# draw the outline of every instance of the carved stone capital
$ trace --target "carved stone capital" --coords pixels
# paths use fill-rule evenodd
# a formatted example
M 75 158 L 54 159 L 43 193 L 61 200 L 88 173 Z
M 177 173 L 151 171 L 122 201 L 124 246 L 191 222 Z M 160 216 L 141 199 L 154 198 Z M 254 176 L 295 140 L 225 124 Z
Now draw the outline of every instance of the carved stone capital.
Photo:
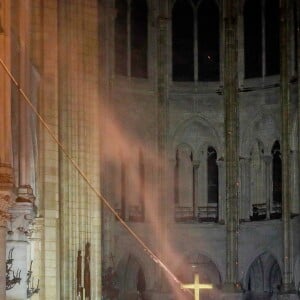
M 9 239 L 12 240 L 25 240 L 30 237 L 32 233 L 32 229 L 31 226 L 33 222 L 35 217 L 33 204 L 30 202 L 16 202 L 14 206 L 9 209 L 10 215 L 10 222 L 8 228 Z

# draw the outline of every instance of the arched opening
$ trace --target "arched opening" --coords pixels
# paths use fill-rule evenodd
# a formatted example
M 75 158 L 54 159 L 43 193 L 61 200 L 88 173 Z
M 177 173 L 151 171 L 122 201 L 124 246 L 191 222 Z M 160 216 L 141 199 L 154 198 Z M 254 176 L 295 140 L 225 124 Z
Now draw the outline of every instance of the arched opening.
M 194 16 L 192 7 L 188 1 L 184 0 L 177 0 L 173 6 L 172 15 L 172 61 L 173 73 L 172 71 L 174 81 L 194 81 L 194 67 L 193 36 Z
M 219 81 L 219 9 L 215 1 L 209 0 L 205 0 L 200 3 L 197 14 L 198 42 L 198 77 L 199 81 Z
M 201 290 L 201 299 L 210 300 L 218 299 L 217 294 L 218 294 L 218 290 L 221 286 L 221 278 L 220 273 L 217 267 L 213 261 L 208 257 L 199 253 L 189 255 L 179 267 L 176 272 L 177 278 L 183 283 L 190 283 L 194 282 L 194 276 L 196 273 L 199 275 L 199 279 L 200 283 L 206 284 L 211 284 L 214 286 L 213 290 Z M 194 299 L 185 292 L 181 292 L 178 296 L 178 290 L 175 296 L 174 294 L 174 299 L 179 300 L 186 299 Z
M 262 4 L 261 0 L 247 0 L 244 7 L 244 50 L 245 72 L 245 78 L 259 77 L 262 76 Z
M 116 0 L 115 5 L 116 12 L 115 25 L 115 73 L 119 75 L 127 76 L 127 59 L 128 53 L 127 48 L 128 50 L 127 37 L 128 34 L 127 29 L 127 0 Z
M 128 300 L 139 299 L 146 300 L 145 292 L 147 287 L 146 284 L 146 278 L 142 267 L 138 261 L 133 255 L 129 255 L 127 259 L 122 261 L 121 262 L 118 267 L 118 275 L 119 273 L 121 287 L 120 288 L 120 299 Z
M 147 78 L 147 60 L 148 38 L 148 11 L 147 4 L 146 0 L 131 0 L 131 36 L 131 77 Z
M 246 299 L 273 299 L 271 297 L 277 294 L 280 288 L 281 284 L 281 279 L 282 277 L 280 267 L 276 259 L 269 253 L 263 253 L 255 259 L 249 268 L 246 276 L 245 285 L 244 289 L 246 290 Z
M 272 168 L 273 194 L 273 200 L 271 218 L 280 218 L 282 213 L 281 209 L 282 199 L 282 162 L 281 158 L 280 145 L 279 141 L 275 141 L 272 148 Z

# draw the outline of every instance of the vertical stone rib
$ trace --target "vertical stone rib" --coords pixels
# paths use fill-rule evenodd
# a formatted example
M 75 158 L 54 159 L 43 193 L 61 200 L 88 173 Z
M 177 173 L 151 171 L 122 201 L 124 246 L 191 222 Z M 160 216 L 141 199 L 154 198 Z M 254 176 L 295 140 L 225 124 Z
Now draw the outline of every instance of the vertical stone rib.
M 282 203 L 283 235 L 283 290 L 288 292 L 291 288 L 291 249 L 290 244 L 291 240 L 290 231 L 290 193 L 289 160 L 289 138 L 290 126 L 289 122 L 290 106 L 290 89 L 289 85 L 290 69 L 289 65 L 290 43 L 289 35 L 290 31 L 288 18 L 290 9 L 289 10 L 290 0 L 280 0 L 280 47 L 281 51 L 280 56 L 280 86 L 281 108 L 281 126 L 282 152 L 281 150 L 282 158 Z
M 55 299 L 59 298 L 59 290 L 58 285 L 59 281 L 58 260 L 59 259 L 58 252 L 59 247 L 57 243 L 58 239 L 58 204 L 59 182 L 58 173 L 59 169 L 58 162 L 59 164 L 58 146 L 53 141 L 41 123 L 39 123 L 38 131 L 39 145 L 39 178 L 40 182 L 39 191 L 40 200 L 39 213 L 44 216 L 44 231 L 42 245 L 42 260 L 43 264 L 42 269 L 40 299 Z M 41 90 L 41 95 L 38 101 L 38 109 L 43 117 L 49 125 L 54 134 L 58 136 L 58 99 L 57 42 L 57 1 L 52 0 L 41 2 L 42 25 L 36 30 L 40 30 L 40 36 L 41 40 L 36 41 L 39 43 L 41 53 L 40 70 L 42 75 Z
M 165 219 L 167 202 L 166 195 L 166 190 L 164 185 L 166 173 L 166 143 L 167 121 L 167 70 L 167 29 L 169 20 L 167 19 L 168 5 L 167 1 L 161 1 L 159 9 L 158 24 L 157 62 L 157 116 L 158 126 L 157 130 L 158 134 L 157 144 L 158 148 L 158 195 L 157 200 L 158 210 L 160 213 L 159 220 L 159 224 L 161 227 L 161 234 L 157 241 L 158 247 L 158 253 L 164 253 L 165 245 L 163 241 L 166 241 L 166 217 Z
M 237 4 L 235 0 L 224 0 L 224 42 L 225 46 L 224 61 L 224 88 L 225 122 L 225 142 L 226 150 L 225 154 L 226 170 L 226 228 L 227 232 L 226 261 L 226 283 L 233 288 L 233 284 L 237 282 L 238 272 L 238 209 L 238 153 L 238 121 L 237 68 Z

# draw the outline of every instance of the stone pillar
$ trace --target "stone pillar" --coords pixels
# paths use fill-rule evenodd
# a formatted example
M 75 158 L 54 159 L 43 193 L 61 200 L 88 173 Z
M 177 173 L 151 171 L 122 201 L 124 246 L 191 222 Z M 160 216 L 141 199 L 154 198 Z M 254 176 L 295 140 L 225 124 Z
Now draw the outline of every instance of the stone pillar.
M 59 136 L 69 154 L 75 161 L 83 174 L 87 176 L 89 182 L 96 191 L 100 190 L 100 178 L 99 169 L 100 165 L 99 150 L 99 90 L 99 67 L 102 67 L 99 63 L 99 15 L 103 7 L 99 7 L 99 1 L 93 0 L 64 0 L 60 1 L 46 1 L 45 5 L 51 2 L 51 8 L 44 16 L 48 16 L 53 11 L 58 12 L 58 19 L 61 26 L 55 27 L 58 31 L 57 67 L 60 83 L 58 87 L 58 101 L 54 103 L 58 106 Z M 47 266 L 46 271 L 48 278 L 45 278 L 48 299 L 75 299 L 77 291 L 73 287 L 76 280 L 77 256 L 79 250 L 83 251 L 86 245 L 90 243 L 90 263 L 86 265 L 86 273 L 87 298 L 92 299 L 101 299 L 101 202 L 92 189 L 87 186 L 82 177 L 66 157 L 59 151 L 59 176 L 53 176 L 58 182 L 59 194 L 59 202 L 50 201 L 46 203 L 48 212 L 53 214 L 47 214 L 48 219 L 45 218 L 45 240 L 53 243 L 52 260 L 59 258 L 59 267 L 52 270 Z M 60 228 L 50 227 L 51 215 L 56 218 L 59 211 L 59 222 L 53 220 L 52 224 Z M 89 98 L 89 105 L 85 105 L 85 100 Z M 47 234 L 47 228 L 51 229 L 51 234 Z M 53 258 L 53 253 L 61 255 Z M 53 287 L 48 283 L 50 278 Z M 45 257 L 46 264 L 49 257 Z M 50 237 L 56 240 L 51 242 Z M 61 243 L 56 243 L 58 238 Z M 87 295 L 90 289 L 91 294 Z
M 268 155 L 263 156 L 263 158 L 265 165 L 265 189 L 265 197 L 267 213 L 267 219 L 270 219 L 270 214 L 272 210 L 272 205 L 273 201 L 272 194 L 272 185 L 271 187 L 272 179 L 272 170 L 271 166 L 272 160 L 272 156 Z
M 251 177 L 250 167 L 251 167 L 250 163 L 251 161 L 249 157 L 244 157 L 240 159 L 240 168 L 241 172 L 240 177 L 240 189 L 241 193 L 240 198 L 241 196 L 240 203 L 240 215 L 241 213 L 240 219 L 246 221 L 250 220 L 249 219 L 250 214 L 252 213 L 251 208 L 251 197 L 250 193 Z
M 238 231 L 239 227 L 238 200 L 238 112 L 238 97 L 237 90 L 238 86 L 237 53 L 237 25 L 238 3 L 234 0 L 225 0 L 223 4 L 224 42 L 224 96 L 225 124 L 225 144 L 226 148 L 225 153 L 226 175 L 226 267 L 225 290 L 229 293 L 233 293 L 237 292 L 238 273 Z M 234 296 L 227 294 L 230 299 Z
M 280 50 L 281 48 L 280 57 L 280 86 L 281 108 L 281 135 L 282 139 L 281 143 L 282 145 L 281 149 L 282 161 L 282 202 L 283 246 L 283 284 L 282 289 L 284 293 L 288 293 L 292 288 L 291 248 L 290 219 L 290 182 L 289 151 L 290 147 L 289 142 L 290 126 L 289 122 L 290 108 L 290 91 L 289 82 L 291 73 L 289 64 L 290 46 L 290 42 L 289 35 L 291 34 L 289 23 L 290 0 L 280 0 Z
M 18 184 L 20 197 L 32 201 L 34 200 L 33 193 L 31 186 L 32 173 L 35 174 L 33 152 L 33 138 L 30 123 L 30 119 L 32 112 L 22 95 L 19 94 L 19 143 L 19 180 Z M 20 66 L 19 83 L 21 88 L 25 93 L 26 95 L 30 97 L 30 55 L 29 51 L 30 39 L 30 1 L 27 0 L 19 2 L 20 20 L 19 34 L 20 42 Z
M 11 205 L 13 196 L 12 190 L 14 182 L 13 177 L 12 161 L 11 114 L 11 86 L 10 79 L 1 64 L 0 69 L 0 121 L 0 172 L 0 299 L 6 300 L 6 237 L 7 231 L 6 227 L 8 218 L 9 217 L 8 210 Z M 10 16 L 10 9 L 11 1 L 7 0 L 0 0 L 0 58 L 10 69 L 10 31 L 11 27 Z

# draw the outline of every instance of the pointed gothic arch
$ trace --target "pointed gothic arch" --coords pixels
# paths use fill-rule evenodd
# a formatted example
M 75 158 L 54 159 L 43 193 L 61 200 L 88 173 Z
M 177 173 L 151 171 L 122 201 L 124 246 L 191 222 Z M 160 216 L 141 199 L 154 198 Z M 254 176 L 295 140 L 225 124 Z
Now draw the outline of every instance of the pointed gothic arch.
M 243 285 L 247 295 L 249 299 L 257 299 L 254 297 L 265 296 L 270 296 L 274 293 L 277 293 L 280 287 L 281 283 L 282 275 L 281 270 L 279 264 L 276 259 L 271 253 L 267 252 L 263 252 L 254 259 L 249 267 L 245 277 Z
M 195 273 L 199 274 L 199 278 L 201 283 L 209 283 L 214 285 L 214 289 L 210 291 L 201 291 L 201 298 L 209 300 L 220 299 L 218 294 L 222 284 L 222 278 L 219 269 L 214 261 L 206 254 L 196 252 L 186 256 L 178 265 L 175 273 L 177 277 L 180 281 L 184 283 L 193 282 Z M 184 298 L 187 294 L 182 294 L 180 298 L 175 298 L 176 300 L 183 299 L 191 299 L 189 298 Z

